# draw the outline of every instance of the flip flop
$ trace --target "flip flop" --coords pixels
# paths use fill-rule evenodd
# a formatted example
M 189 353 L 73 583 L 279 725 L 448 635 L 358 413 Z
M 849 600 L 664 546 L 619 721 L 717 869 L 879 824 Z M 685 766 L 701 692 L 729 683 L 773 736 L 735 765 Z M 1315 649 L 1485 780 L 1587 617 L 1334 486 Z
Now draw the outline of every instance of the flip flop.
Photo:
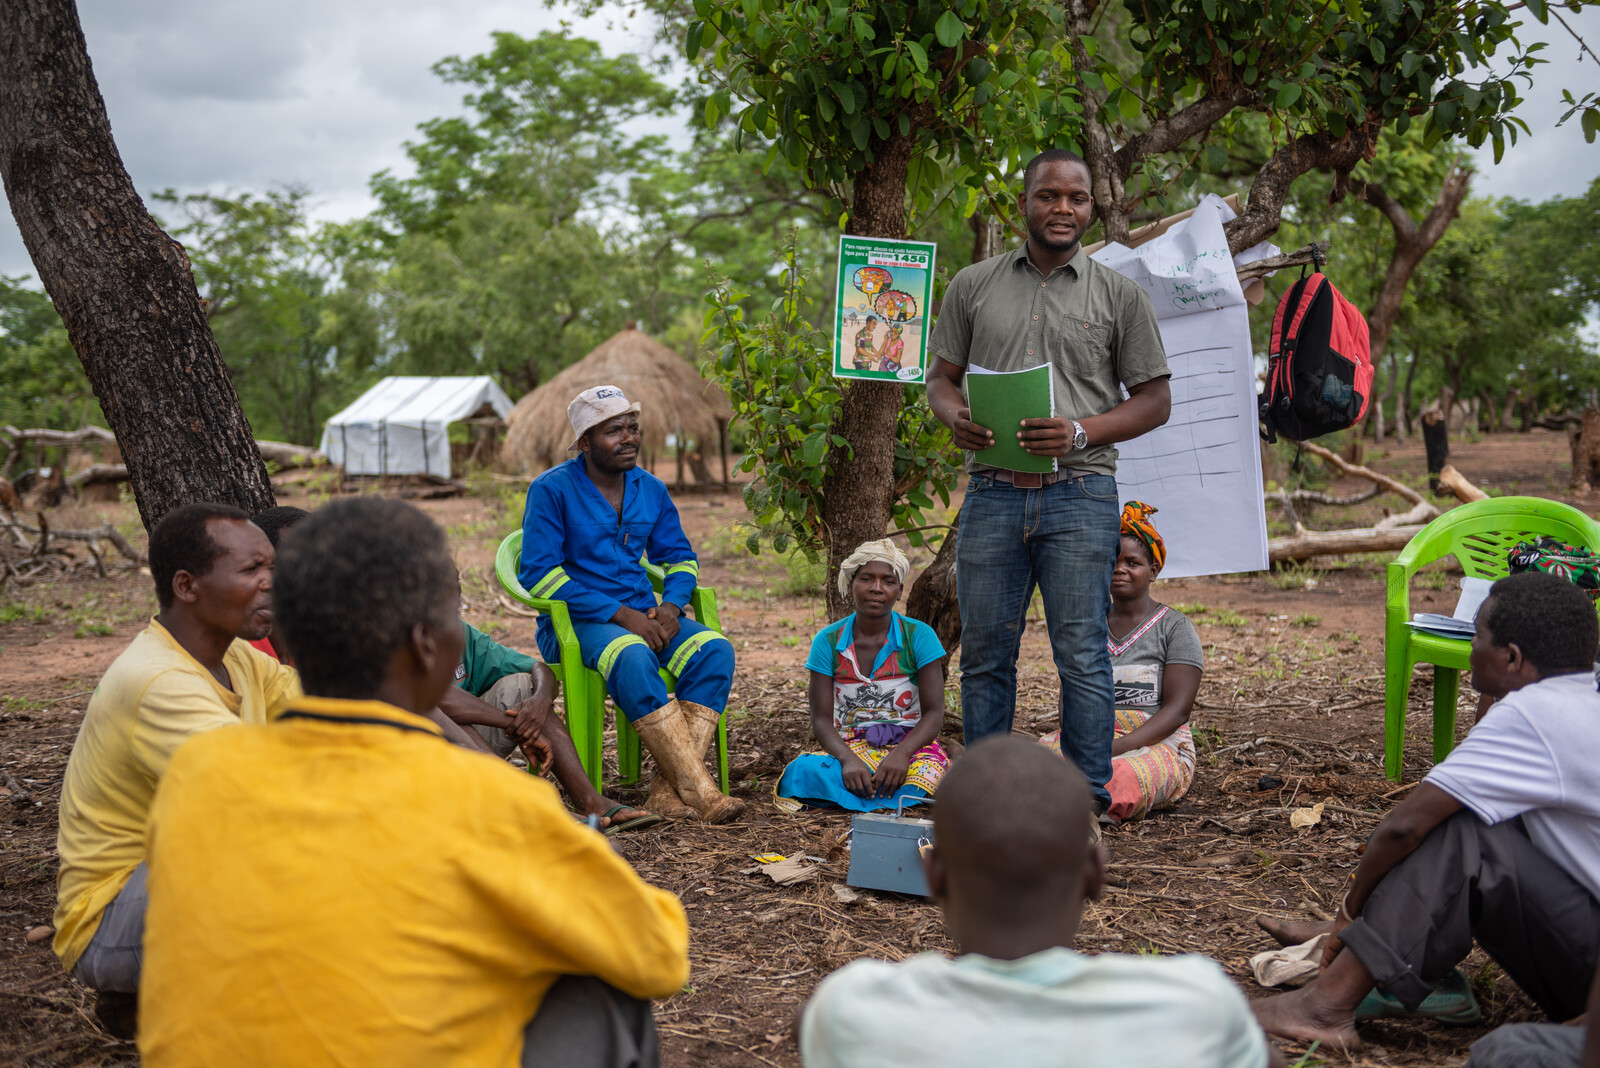
M 1465 975 L 1457 968 L 1434 988 L 1415 1011 L 1409 1011 L 1381 986 L 1374 987 L 1357 1008 L 1355 1014 L 1357 1020 L 1364 1020 L 1399 1017 L 1432 1019 L 1444 1024 L 1461 1025 L 1479 1021 L 1481 1010 Z
M 609 824 L 603 828 L 603 834 L 609 837 L 621 831 L 632 830 L 662 822 L 664 817 L 653 813 L 648 814 L 617 824 Z M 611 819 L 616 813 L 632 807 L 628 805 L 620 804 L 614 806 L 602 815 L 601 819 Z

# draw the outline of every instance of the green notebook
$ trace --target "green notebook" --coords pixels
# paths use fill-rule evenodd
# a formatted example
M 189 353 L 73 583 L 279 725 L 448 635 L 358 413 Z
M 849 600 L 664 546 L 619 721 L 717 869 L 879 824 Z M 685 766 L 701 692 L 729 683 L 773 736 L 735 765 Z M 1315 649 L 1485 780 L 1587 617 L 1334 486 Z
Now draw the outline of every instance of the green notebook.
M 1053 376 L 1049 364 L 1020 371 L 996 372 L 970 365 L 964 379 L 972 421 L 991 430 L 995 437 L 995 444 L 974 454 L 977 462 L 1005 470 L 1045 473 L 1057 471 L 1057 458 L 1036 456 L 1023 450 L 1016 438 L 1022 419 L 1051 417 L 1054 413 L 1053 396 Z

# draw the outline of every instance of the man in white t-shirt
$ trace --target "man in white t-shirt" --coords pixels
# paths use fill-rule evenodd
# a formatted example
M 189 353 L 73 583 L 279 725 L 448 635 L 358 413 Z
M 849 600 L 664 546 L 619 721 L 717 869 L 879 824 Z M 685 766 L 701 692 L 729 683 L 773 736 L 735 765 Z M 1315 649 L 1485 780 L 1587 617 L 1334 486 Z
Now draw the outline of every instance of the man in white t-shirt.
M 1282 1063 L 1250 1016 L 1246 1000 L 1217 964 L 1203 957 L 1083 956 L 1072 949 L 1085 900 L 1100 894 L 1105 857 L 1087 838 L 1091 797 L 1082 772 L 1030 740 L 998 734 L 973 744 L 941 781 L 934 817 L 936 844 L 924 862 L 928 883 L 962 956 L 926 953 L 898 964 L 863 959 L 846 966 L 820 983 L 801 1020 L 801 1053 L 807 1068 L 900 1068 L 905 1065 L 1028 1067 L 1067 1063 L 1138 1068 L 1258 1068 Z
M 1411 1011 L 1471 949 L 1474 939 L 1550 1017 L 1561 1021 L 1581 1013 L 1600 954 L 1600 764 L 1594 753 L 1600 733 L 1600 699 L 1592 669 L 1600 639 L 1595 607 L 1577 586 L 1553 575 L 1523 572 L 1497 582 L 1478 614 L 1471 656 L 1472 686 L 1499 699 L 1464 740 L 1374 832 L 1333 925 L 1260 923 L 1281 940 L 1297 942 L 1332 929 L 1320 979 L 1301 990 L 1255 1002 L 1256 1015 L 1267 1032 L 1343 1049 L 1359 1045 L 1353 1011 L 1377 981 Z

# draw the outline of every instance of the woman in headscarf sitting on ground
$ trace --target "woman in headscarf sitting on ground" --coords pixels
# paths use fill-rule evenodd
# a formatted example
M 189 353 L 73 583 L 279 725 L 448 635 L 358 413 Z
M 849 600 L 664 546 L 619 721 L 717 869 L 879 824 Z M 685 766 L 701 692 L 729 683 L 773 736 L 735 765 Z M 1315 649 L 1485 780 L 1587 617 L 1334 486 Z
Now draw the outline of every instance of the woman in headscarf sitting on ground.
M 1117 821 L 1139 818 L 1182 799 L 1192 783 L 1196 753 L 1188 724 L 1202 675 L 1203 651 L 1195 626 L 1181 613 L 1151 598 L 1150 586 L 1167 559 L 1164 542 L 1149 519 L 1157 509 L 1136 500 L 1124 506 L 1119 554 L 1112 573 L 1108 644 L 1112 659 L 1116 706 L 1112 780 L 1106 785 L 1113 801 L 1106 814 Z M 1040 739 L 1059 752 L 1059 731 Z
M 914 804 L 933 794 L 950 760 L 937 740 L 944 713 L 944 649 L 930 626 L 894 612 L 910 567 L 906 556 L 888 538 L 863 544 L 842 563 L 838 579 L 841 595 L 853 601 L 856 612 L 823 629 L 813 641 L 806 665 L 810 672 L 809 701 L 813 733 L 824 752 L 799 756 L 789 764 L 774 791 L 777 806 L 791 812 L 807 805 L 865 811 Z

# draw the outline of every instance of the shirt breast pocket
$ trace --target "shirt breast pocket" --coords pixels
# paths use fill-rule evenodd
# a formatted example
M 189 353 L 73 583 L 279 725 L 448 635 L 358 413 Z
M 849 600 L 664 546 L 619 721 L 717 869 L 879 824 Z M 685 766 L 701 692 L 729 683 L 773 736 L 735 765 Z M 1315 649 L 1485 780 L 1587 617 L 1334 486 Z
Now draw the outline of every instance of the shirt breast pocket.
M 630 554 L 633 559 L 645 553 L 647 540 L 651 530 L 651 524 L 644 522 L 630 522 L 622 525 L 622 532 L 618 540 L 623 547 L 625 554 Z
M 1063 316 L 1056 321 L 1055 338 L 1058 357 L 1069 372 L 1081 375 L 1092 375 L 1099 371 L 1110 355 L 1112 328 L 1109 324 L 1068 316 Z

